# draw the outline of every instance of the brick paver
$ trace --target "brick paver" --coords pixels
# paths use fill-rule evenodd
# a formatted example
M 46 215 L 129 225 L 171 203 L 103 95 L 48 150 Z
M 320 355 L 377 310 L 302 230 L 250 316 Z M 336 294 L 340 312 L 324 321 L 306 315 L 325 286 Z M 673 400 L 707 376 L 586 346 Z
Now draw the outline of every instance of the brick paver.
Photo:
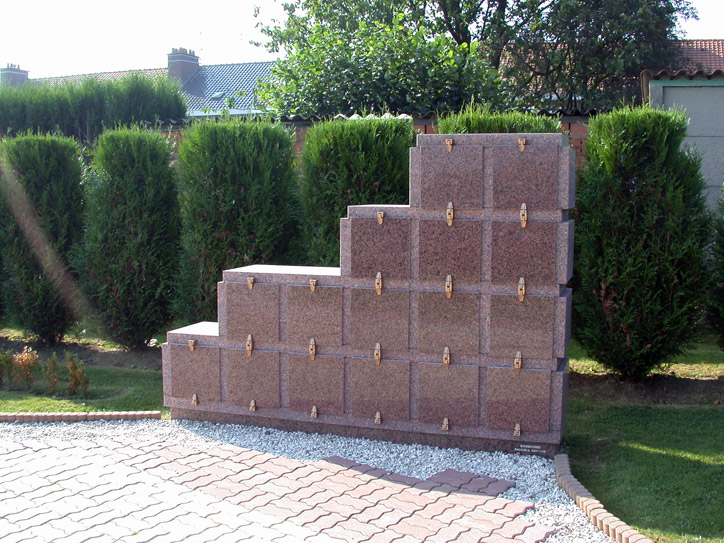
M 243 542 L 388 542 L 455 541 L 532 543 L 544 540 L 553 530 L 522 517 L 532 504 L 495 497 L 513 484 L 481 474 L 444 470 L 424 481 L 337 457 L 315 462 L 304 462 L 225 444 L 203 452 L 180 445 L 151 441 L 130 444 L 112 440 L 62 442 L 54 439 L 16 442 L 0 438 L 0 531 L 3 543 L 79 542 L 167 543 Z

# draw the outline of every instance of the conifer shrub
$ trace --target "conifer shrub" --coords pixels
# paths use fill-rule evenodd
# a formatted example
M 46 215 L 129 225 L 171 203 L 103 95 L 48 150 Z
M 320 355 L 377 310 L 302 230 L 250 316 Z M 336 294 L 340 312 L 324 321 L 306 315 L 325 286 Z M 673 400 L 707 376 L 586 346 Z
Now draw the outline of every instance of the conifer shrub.
M 86 397 L 89 385 L 89 379 L 87 376 L 84 363 L 75 355 L 70 353 L 66 353 L 66 368 L 68 372 L 68 392 L 70 395 L 74 395 L 80 392 L 83 397 Z
M 38 353 L 29 346 L 25 346 L 21 352 L 13 354 L 13 378 L 17 380 L 23 387 L 28 392 L 31 388 L 34 381 L 34 373 L 38 359 Z
M 717 211 L 713 223 L 714 227 L 713 242 L 711 245 L 711 251 L 710 258 L 708 262 L 708 275 L 711 281 L 711 295 L 708 301 L 708 310 L 707 315 L 710 326 L 717 336 L 717 341 L 720 347 L 724 350 L 724 198 L 720 198 Z
M 708 219 L 702 191 L 704 186 L 699 158 L 682 148 L 688 121 L 682 112 L 626 107 L 597 117 L 590 122 L 586 167 L 579 172 L 577 198 L 575 248 L 574 307 L 573 332 L 589 355 L 624 378 L 640 379 L 682 350 L 692 337 L 703 313 L 705 298 L 705 276 L 703 267 L 708 233 Z
M 553 118 L 529 113 L 512 111 L 504 112 L 493 112 L 487 104 L 469 103 L 460 112 L 441 115 L 438 121 L 438 132 L 442 134 L 467 133 L 556 133 L 561 131 L 560 121 Z
M 407 204 L 409 195 L 409 150 L 415 143 L 415 132 L 410 118 L 367 117 L 362 119 L 332 120 L 318 123 L 309 128 L 301 158 L 303 176 L 300 182 L 299 192 L 304 214 L 302 234 L 308 263 L 314 265 L 339 266 L 339 232 L 340 218 L 347 216 L 347 206 L 366 204 Z
M 11 387 L 13 378 L 12 374 L 13 368 L 13 353 L 9 350 L 0 350 L 0 386 L 5 386 L 9 389 Z
M 217 282 L 221 280 L 223 270 L 257 263 L 284 263 L 292 240 L 298 231 L 295 215 L 293 134 L 279 124 L 254 120 L 231 120 L 222 122 L 200 122 L 193 125 L 180 143 L 178 155 L 181 171 L 179 195 L 182 230 L 182 251 L 176 309 L 178 317 L 188 323 L 199 319 L 216 320 Z
M 129 349 L 139 349 L 169 322 L 173 291 L 173 282 L 178 258 L 179 224 L 176 180 L 170 164 L 171 154 L 170 146 L 161 134 L 137 128 L 106 131 L 100 136 L 85 181 L 87 208 L 83 246 L 77 262 L 83 276 L 84 287 L 110 338 Z
M 9 318 L 25 329 L 35 334 L 45 343 L 52 344 L 62 339 L 75 320 L 74 316 L 63 297 L 65 288 L 60 281 L 61 274 L 69 262 L 71 253 L 82 236 L 83 193 L 81 187 L 81 169 L 77 144 L 71 139 L 45 135 L 27 135 L 3 141 L 0 147 L 3 163 L 0 198 L 0 237 L 3 249 L 3 265 L 5 278 L 3 292 L 5 310 Z

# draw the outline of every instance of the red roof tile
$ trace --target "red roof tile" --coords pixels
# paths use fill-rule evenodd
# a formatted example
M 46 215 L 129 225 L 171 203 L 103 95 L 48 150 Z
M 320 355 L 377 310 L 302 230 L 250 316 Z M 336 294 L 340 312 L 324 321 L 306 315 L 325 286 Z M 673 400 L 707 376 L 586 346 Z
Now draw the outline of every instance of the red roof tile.
M 680 44 L 681 50 L 684 56 L 689 59 L 689 63 L 685 66 L 675 66 L 670 68 L 679 69 L 684 68 L 693 71 L 697 69 L 701 69 L 705 72 L 713 72 L 716 70 L 724 70 L 724 40 L 720 39 L 710 39 L 708 40 L 681 40 Z

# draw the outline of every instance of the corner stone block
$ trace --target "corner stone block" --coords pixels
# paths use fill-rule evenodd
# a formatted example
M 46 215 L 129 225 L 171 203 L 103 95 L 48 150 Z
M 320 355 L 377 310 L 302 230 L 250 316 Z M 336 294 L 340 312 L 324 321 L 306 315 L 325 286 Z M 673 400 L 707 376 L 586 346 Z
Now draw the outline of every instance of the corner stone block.
M 344 361 L 343 357 L 318 356 L 312 361 L 308 355 L 289 354 L 288 358 L 289 362 L 289 408 L 296 411 L 311 413 L 312 406 L 316 406 L 320 416 L 328 414 L 342 415 L 344 410 Z
M 419 383 L 418 390 L 420 422 L 441 425 L 444 419 L 448 417 L 451 429 L 458 426 L 471 427 L 478 427 L 479 395 L 479 366 L 461 365 L 452 364 L 446 368 L 443 363 L 419 363 Z
M 441 220 L 420 220 L 419 225 L 419 280 L 439 281 L 442 286 L 448 274 L 452 276 L 453 281 L 476 282 L 481 281 L 482 251 L 482 225 L 481 221 L 461 220 L 454 220 L 450 227 L 444 217 L 444 210 L 441 210 Z
M 506 359 L 514 357 L 519 350 L 523 359 L 533 359 L 542 360 L 553 359 L 554 345 L 554 329 L 556 312 L 555 307 L 556 297 L 526 295 L 524 302 L 519 302 L 517 295 L 492 295 L 490 303 L 490 354 L 493 358 Z
M 350 340 L 352 347 L 373 351 L 376 343 L 380 343 L 383 351 L 407 351 L 409 347 L 409 322 L 410 304 L 408 291 L 395 290 L 383 288 L 382 293 L 379 297 L 374 289 L 351 289 Z
M 235 342 L 245 342 L 248 335 L 252 335 L 255 345 L 275 343 L 279 342 L 279 286 L 272 284 L 261 284 L 255 282 L 251 290 L 246 283 L 223 283 L 226 308 L 226 334 L 228 339 Z M 220 315 L 221 335 L 224 331 L 224 315 Z
M 352 245 L 350 275 L 356 278 L 375 278 L 377 272 L 381 272 L 383 277 L 387 279 L 408 279 L 410 275 L 410 219 L 385 218 L 382 224 L 378 224 L 377 219 L 367 218 L 349 218 Z
M 475 355 L 479 354 L 480 346 L 480 298 L 479 294 L 453 292 L 451 298 L 447 298 L 444 292 L 420 292 L 418 305 L 419 311 L 418 331 L 417 335 L 418 343 L 417 348 L 420 352 L 437 355 L 441 358 L 445 347 L 449 347 L 453 360 L 456 354 Z
M 403 421 L 409 420 L 410 387 L 410 363 L 406 361 L 390 360 L 383 359 L 378 367 L 373 359 L 355 358 L 347 360 L 348 374 L 348 387 L 347 410 L 353 416 L 373 420 L 377 411 L 381 413 L 383 423 L 390 420 Z
M 536 211 L 549 211 L 559 209 L 559 145 L 528 145 L 522 153 L 518 146 L 500 145 L 491 150 L 493 178 L 493 206 L 497 209 L 519 209 L 522 203 L 526 203 L 529 215 L 534 217 Z
M 218 402 L 220 398 L 220 352 L 218 347 L 196 346 L 192 352 L 188 346 L 176 345 L 169 345 L 167 361 L 170 365 L 170 396 L 190 402 L 195 393 L 201 405 L 206 402 Z
M 520 424 L 522 434 L 521 438 L 525 439 L 525 432 L 549 432 L 550 392 L 551 372 L 539 370 L 521 370 L 517 376 L 511 368 L 487 368 L 487 401 L 486 405 L 487 423 L 489 429 L 508 430 L 512 433 L 516 424 Z
M 279 352 L 254 350 L 250 357 L 245 350 L 226 348 L 225 353 L 224 368 L 225 400 L 232 404 L 248 407 L 253 399 L 258 409 L 271 408 L 278 408 L 280 404 L 280 370 Z
M 343 299 L 342 293 L 343 289 L 339 287 L 316 287 L 313 293 L 309 286 L 290 286 L 287 290 L 287 300 L 286 343 L 296 345 L 307 346 L 310 338 L 314 338 L 317 345 L 342 346 L 342 320 L 341 318 Z
M 454 136 L 450 136 L 453 140 L 453 145 L 449 152 L 445 144 L 419 148 L 420 174 L 420 206 L 424 209 L 445 209 L 448 203 L 452 201 L 454 209 L 484 209 L 484 149 L 482 145 L 455 145 Z M 411 184 L 411 192 L 417 188 Z M 415 179 L 411 178 L 413 184 Z
M 517 284 L 520 277 L 524 278 L 527 285 L 547 285 L 556 283 L 556 252 L 559 228 L 559 223 L 535 222 L 529 222 L 525 228 L 521 227 L 520 222 L 492 222 L 492 245 L 491 272 L 493 284 Z

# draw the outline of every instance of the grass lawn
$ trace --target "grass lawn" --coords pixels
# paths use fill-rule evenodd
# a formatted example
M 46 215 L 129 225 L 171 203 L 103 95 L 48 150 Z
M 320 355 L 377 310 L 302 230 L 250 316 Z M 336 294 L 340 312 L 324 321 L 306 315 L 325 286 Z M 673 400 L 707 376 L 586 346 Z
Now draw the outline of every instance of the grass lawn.
M 570 348 L 571 366 L 567 425 L 563 445 L 570 457 L 573 474 L 615 515 L 658 543 L 724 543 L 724 374 L 724 354 L 709 336 L 696 344 L 693 350 L 641 383 L 622 383 L 593 361 L 586 359 L 579 347 L 574 344 Z M 0 390 L 0 412 L 163 410 L 161 371 L 138 368 L 158 367 L 158 350 L 142 354 L 121 352 L 117 347 L 85 337 L 73 345 L 82 351 L 90 384 L 88 398 L 68 397 L 64 390 L 67 385 L 67 373 L 62 369 L 58 395 L 50 396 L 38 369 L 33 392 Z M 0 330 L 0 337 L 8 337 L 7 331 Z

